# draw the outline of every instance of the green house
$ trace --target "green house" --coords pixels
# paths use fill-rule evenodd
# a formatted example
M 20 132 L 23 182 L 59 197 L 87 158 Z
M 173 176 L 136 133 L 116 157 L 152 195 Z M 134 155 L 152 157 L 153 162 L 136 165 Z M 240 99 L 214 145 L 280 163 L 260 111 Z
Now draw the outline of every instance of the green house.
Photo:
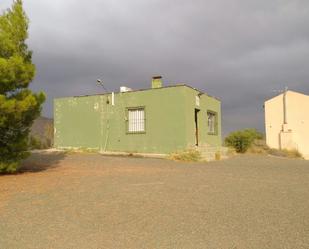
M 94 95 L 54 99 L 54 124 L 55 128 L 54 147 L 59 148 L 87 148 L 105 152 L 155 153 L 164 154 L 201 146 L 221 147 L 221 104 L 219 100 L 187 85 L 178 85 L 162 87 L 161 77 L 154 77 L 152 81 L 152 88 L 141 90 L 132 90 L 122 86 L 120 92 Z

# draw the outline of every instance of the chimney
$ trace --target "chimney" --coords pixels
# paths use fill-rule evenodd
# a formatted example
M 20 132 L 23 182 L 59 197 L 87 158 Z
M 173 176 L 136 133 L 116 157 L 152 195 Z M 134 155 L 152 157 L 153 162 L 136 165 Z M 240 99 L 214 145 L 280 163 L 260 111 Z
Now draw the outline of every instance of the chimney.
M 153 90 L 155 88 L 161 88 L 162 86 L 162 76 L 154 76 L 152 79 L 152 86 Z

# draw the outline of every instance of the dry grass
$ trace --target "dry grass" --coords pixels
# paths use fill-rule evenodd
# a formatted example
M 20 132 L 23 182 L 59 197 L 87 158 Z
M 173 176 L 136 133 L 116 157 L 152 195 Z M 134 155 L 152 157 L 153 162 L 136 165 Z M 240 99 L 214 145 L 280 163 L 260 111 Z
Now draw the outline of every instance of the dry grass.
M 200 152 L 192 149 L 190 150 L 188 150 L 177 152 L 170 154 L 169 159 L 177 161 L 192 162 L 196 162 L 201 161 L 202 158 Z
M 269 149 L 268 153 L 271 155 L 283 157 L 292 158 L 303 158 L 302 154 L 299 151 L 295 150 L 285 150 L 287 149 L 281 150 L 273 149 Z
M 255 140 L 252 144 L 247 151 L 247 153 L 256 154 L 264 154 L 264 155 L 268 154 L 269 148 L 266 144 L 266 141 L 264 140 Z
M 292 158 L 303 158 L 302 154 L 298 151 L 296 149 L 294 150 L 289 150 L 285 149 L 281 150 L 276 149 L 272 149 L 267 146 L 265 140 L 255 140 L 246 153 L 255 154 L 272 155 L 281 157 Z
M 63 150 L 69 154 L 70 154 L 78 153 L 76 154 L 84 153 L 86 154 L 91 153 L 89 154 L 95 153 L 99 153 L 99 150 L 97 149 L 88 148 L 84 147 L 79 147 L 81 148 L 75 148 L 65 149 Z
M 228 147 L 227 156 L 230 157 L 237 155 L 237 153 L 235 149 L 231 147 Z

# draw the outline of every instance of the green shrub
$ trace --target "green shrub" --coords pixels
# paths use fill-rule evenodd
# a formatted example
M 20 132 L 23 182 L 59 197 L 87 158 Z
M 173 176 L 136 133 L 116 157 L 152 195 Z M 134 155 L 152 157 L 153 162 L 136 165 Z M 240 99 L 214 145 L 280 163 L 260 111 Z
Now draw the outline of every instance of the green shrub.
M 169 158 L 173 160 L 179 161 L 192 162 L 196 162 L 200 161 L 202 157 L 201 156 L 200 152 L 192 149 L 193 150 L 187 150 L 179 152 L 173 153 L 171 154 Z
M 231 147 L 235 149 L 237 153 L 245 153 L 253 143 L 255 140 L 262 139 L 263 137 L 262 133 L 259 132 L 255 129 L 243 129 L 245 130 L 236 131 L 231 133 L 225 138 L 225 142 L 226 146 Z

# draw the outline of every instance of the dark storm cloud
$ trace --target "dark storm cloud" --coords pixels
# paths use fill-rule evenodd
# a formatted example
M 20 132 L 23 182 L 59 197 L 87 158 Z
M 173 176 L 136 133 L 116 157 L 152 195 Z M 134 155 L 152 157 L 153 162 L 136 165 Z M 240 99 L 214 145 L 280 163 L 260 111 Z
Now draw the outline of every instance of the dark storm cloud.
M 121 84 L 136 88 L 147 88 L 150 84 L 150 76 L 157 74 L 164 75 L 165 84 L 186 83 L 222 99 L 224 127 L 225 133 L 231 130 L 246 127 L 255 127 L 263 130 L 263 102 L 285 86 L 309 94 L 309 2 L 305 0 L 219 0 L 215 1 L 205 0 L 186 1 L 182 0 L 133 0 L 129 1 L 121 0 L 64 1 L 60 0 L 24 0 L 25 8 L 31 21 L 29 45 L 34 51 L 34 60 L 37 66 L 37 77 L 32 86 L 36 90 L 44 90 L 49 97 L 44 110 L 45 115 L 52 116 L 52 99 L 56 97 L 96 93 L 102 91 L 95 84 L 96 78 L 102 77 L 109 90 L 116 90 Z M 11 1 L 5 0 L 0 3 L 0 8 L 7 8 Z

